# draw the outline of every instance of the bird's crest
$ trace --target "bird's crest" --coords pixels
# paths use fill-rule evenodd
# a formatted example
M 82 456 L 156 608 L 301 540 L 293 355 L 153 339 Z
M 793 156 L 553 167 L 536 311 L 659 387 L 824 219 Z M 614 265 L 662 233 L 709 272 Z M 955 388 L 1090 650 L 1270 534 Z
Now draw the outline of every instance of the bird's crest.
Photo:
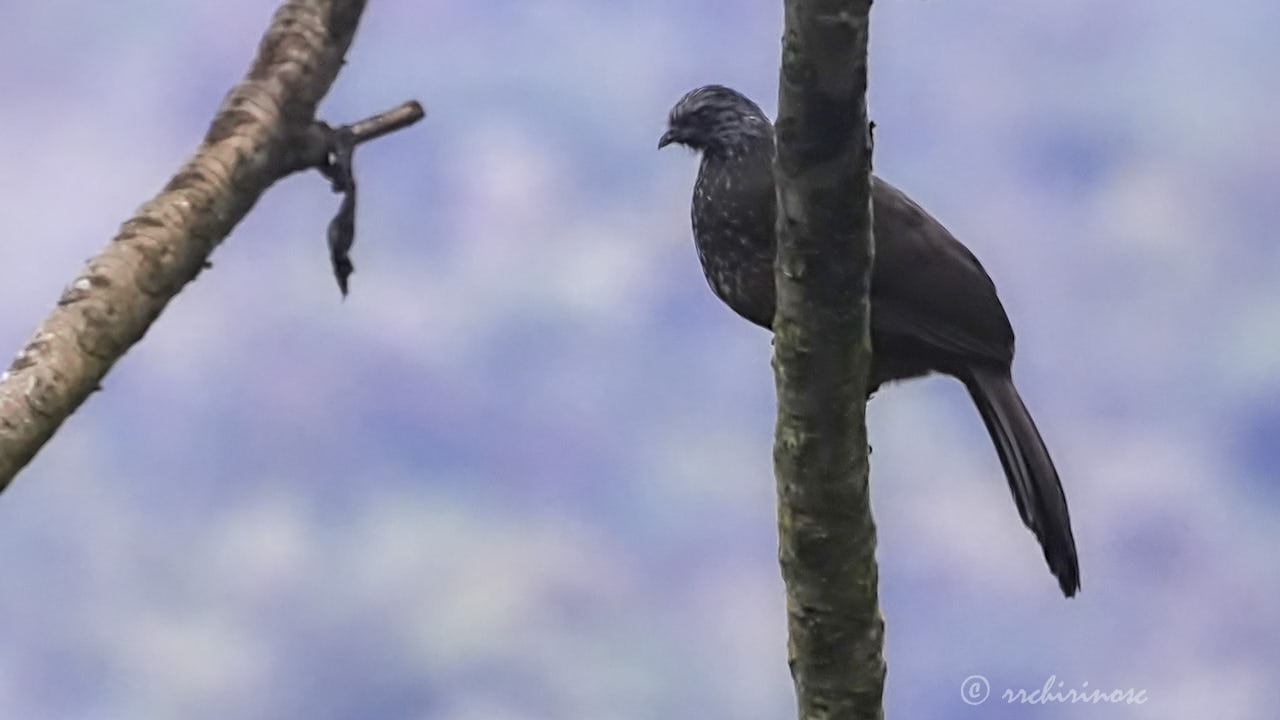
M 708 85 L 691 91 L 682 97 L 671 110 L 668 121 L 668 133 L 663 138 L 668 142 L 678 142 L 700 150 L 712 150 L 732 147 L 750 139 L 768 138 L 772 136 L 772 125 L 760 107 L 739 92 L 721 85 Z

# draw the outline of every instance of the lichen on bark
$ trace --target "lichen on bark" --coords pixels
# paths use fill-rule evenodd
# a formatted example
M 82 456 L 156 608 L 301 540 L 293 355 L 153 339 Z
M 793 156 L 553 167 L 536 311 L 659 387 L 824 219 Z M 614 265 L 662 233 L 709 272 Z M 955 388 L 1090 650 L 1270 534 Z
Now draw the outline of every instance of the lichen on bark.
M 870 195 L 871 139 L 865 103 L 869 0 L 787 0 L 780 80 L 776 163 L 778 216 L 777 298 L 774 365 L 778 399 L 778 415 L 774 457 L 778 496 L 779 557 L 787 593 L 790 664 L 801 720 L 882 719 L 884 623 L 878 608 L 875 525 L 871 513 L 865 415 L 866 388 L 871 356 L 869 332 L 869 284 L 874 252 Z

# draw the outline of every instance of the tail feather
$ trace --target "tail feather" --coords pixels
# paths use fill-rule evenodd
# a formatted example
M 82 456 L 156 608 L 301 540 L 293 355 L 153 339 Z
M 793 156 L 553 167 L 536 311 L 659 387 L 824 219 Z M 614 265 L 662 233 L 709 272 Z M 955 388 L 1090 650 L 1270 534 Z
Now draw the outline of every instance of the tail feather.
M 1057 579 L 1064 595 L 1071 597 L 1080 587 L 1078 563 L 1065 495 L 1047 449 L 1030 415 L 1017 392 L 1007 368 L 969 367 L 963 379 L 978 409 L 996 447 L 1021 518 L 1038 539 L 1050 569 Z

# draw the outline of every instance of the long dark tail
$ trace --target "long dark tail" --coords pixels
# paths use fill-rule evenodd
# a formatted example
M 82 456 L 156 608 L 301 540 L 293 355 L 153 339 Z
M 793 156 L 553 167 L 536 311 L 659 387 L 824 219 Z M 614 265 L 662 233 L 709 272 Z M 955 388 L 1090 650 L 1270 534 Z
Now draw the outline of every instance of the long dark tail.
M 1021 518 L 1037 537 L 1048 565 L 1065 595 L 1070 598 L 1080 587 L 1079 570 L 1066 499 L 1048 451 L 1030 415 L 1021 400 L 1007 369 L 982 366 L 967 368 L 967 375 L 961 377 L 977 407 L 996 447 Z

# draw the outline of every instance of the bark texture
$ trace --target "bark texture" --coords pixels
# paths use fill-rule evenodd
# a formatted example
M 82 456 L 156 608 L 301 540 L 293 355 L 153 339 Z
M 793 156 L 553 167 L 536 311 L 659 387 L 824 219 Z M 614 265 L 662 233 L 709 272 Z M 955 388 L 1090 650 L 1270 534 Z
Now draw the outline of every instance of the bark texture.
M 328 165 L 330 128 L 314 119 L 317 105 L 337 76 L 365 5 L 364 0 L 289 0 L 279 8 L 265 34 L 247 76 L 228 94 L 199 147 L 157 196 L 145 203 L 98 255 L 90 259 L 0 378 L 0 491 L 4 488 L 65 420 L 99 385 L 106 372 L 150 327 L 168 302 L 207 265 L 207 258 L 270 185 L 294 171 Z M 363 141 L 418 120 L 423 112 L 415 102 L 351 127 Z
M 873 254 L 870 192 L 871 140 L 865 104 L 869 0 L 786 0 L 775 166 L 778 212 L 777 298 L 774 365 L 779 406 L 774 457 L 779 503 L 780 561 L 787 591 L 790 663 L 801 720 L 879 719 L 883 717 L 883 621 L 878 608 L 875 528 L 870 508 L 865 413 L 867 378 L 870 366 L 869 285 Z

